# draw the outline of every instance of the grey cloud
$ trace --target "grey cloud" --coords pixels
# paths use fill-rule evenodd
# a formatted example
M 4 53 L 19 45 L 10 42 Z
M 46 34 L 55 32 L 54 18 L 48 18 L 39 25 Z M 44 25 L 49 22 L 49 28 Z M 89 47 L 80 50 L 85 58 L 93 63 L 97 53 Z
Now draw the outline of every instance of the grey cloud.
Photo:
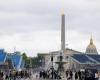
M 31 35 L 32 36 L 35 38 L 34 36 L 36 36 L 32 34 L 32 35 L 29 33 L 33 32 L 37 32 L 36 34 L 38 37 L 37 33 L 40 32 L 48 31 L 49 32 L 55 31 L 60 31 L 61 16 L 61 12 L 62 8 L 63 8 L 66 15 L 66 30 L 68 31 L 74 31 L 80 33 L 85 36 L 90 34 L 92 33 L 97 37 L 96 35 L 100 34 L 99 30 L 100 20 L 100 1 L 98 0 L 8 0 L 10 1 L 5 0 L 1 0 L 0 3 L 0 36 L 6 36 L 4 35 L 12 36 L 12 39 L 15 35 L 16 34 L 20 34 L 17 36 L 24 34 L 25 34 L 26 37 L 26 33 L 28 34 L 27 37 Z M 45 42 L 49 44 L 47 40 L 51 39 L 53 34 L 56 34 L 54 33 L 52 34 L 50 38 L 44 33 L 44 34 L 40 35 L 43 36 L 42 35 L 48 38 L 45 38 L 46 41 Z M 21 39 L 17 41 L 20 43 L 26 39 L 23 39 L 22 41 L 23 36 L 20 36 Z M 19 45 L 27 44 L 26 40 L 23 44 Z M 38 45 L 33 42 L 35 46 Z M 40 40 L 39 39 L 37 36 L 36 39 Z M 72 36 L 70 32 L 69 35 Z M 38 46 L 36 50 L 40 50 L 38 49 Z M 78 37 L 78 34 L 75 36 Z M 53 36 L 53 37 L 54 38 L 56 35 Z M 70 41 L 72 38 L 71 36 Z M 33 40 L 32 38 L 31 42 Z M 97 39 L 98 41 L 100 40 L 98 39 Z M 43 44 L 39 45 L 42 46 L 42 45 Z M 28 49 L 30 47 L 29 45 Z M 53 42 L 52 40 L 51 43 Z

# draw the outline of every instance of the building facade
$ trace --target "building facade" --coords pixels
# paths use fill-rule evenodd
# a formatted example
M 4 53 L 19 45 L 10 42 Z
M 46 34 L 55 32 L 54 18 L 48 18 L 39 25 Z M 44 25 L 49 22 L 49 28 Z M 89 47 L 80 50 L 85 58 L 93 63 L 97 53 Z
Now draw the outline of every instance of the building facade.
M 80 52 L 72 49 L 66 48 L 65 50 L 64 57 L 66 61 L 66 64 L 64 66 L 65 70 L 70 70 L 68 69 L 74 70 L 85 69 L 89 68 L 96 69 L 100 70 L 100 56 L 97 51 L 95 44 L 94 45 L 93 40 L 91 37 L 90 42 L 86 49 L 86 52 Z M 45 67 L 44 65 L 43 69 L 48 69 L 52 66 L 51 57 L 53 54 L 53 65 L 55 68 L 56 69 L 57 69 L 57 65 L 55 63 L 57 60 L 57 56 L 59 55 L 60 51 L 61 50 L 57 51 L 54 51 L 49 53 L 43 54 L 40 55 L 42 56 L 46 59 L 44 61 Z

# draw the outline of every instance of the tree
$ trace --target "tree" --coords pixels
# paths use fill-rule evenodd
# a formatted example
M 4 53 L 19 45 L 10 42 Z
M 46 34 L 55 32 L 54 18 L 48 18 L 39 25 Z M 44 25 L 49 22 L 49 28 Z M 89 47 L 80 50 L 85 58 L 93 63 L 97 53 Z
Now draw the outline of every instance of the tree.
M 27 60 L 27 57 L 26 53 L 23 53 L 22 56 L 25 61 Z
M 23 52 L 22 57 L 25 62 L 25 68 L 27 64 L 27 60 L 28 58 L 25 52 L 24 54 Z

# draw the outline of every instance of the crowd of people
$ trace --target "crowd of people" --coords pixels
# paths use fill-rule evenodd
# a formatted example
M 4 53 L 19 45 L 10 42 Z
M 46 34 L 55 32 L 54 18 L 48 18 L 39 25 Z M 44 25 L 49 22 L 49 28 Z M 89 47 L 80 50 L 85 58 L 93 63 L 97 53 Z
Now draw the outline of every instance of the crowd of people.
M 87 77 L 86 72 L 82 71 L 73 71 L 75 72 L 70 71 L 66 71 L 66 76 L 67 80 L 73 80 L 71 79 L 80 80 L 88 80 L 86 79 L 90 77 Z M 90 78 L 89 80 L 91 80 Z M 94 78 L 93 80 L 95 80 Z
M 73 71 L 69 70 L 65 71 L 65 74 L 64 72 L 65 76 L 61 76 L 61 74 L 59 74 L 59 72 L 53 69 L 49 69 L 51 70 L 45 70 L 47 71 L 44 70 L 40 71 L 38 75 L 36 75 L 36 80 L 42 80 L 40 79 L 44 80 L 49 79 L 62 80 L 62 78 L 66 79 L 67 80 L 100 80 L 100 75 L 98 71 L 86 70 L 80 71 L 82 70 L 77 71 Z M 6 72 L 0 71 L 0 80 L 22 80 L 20 79 L 26 80 L 28 78 L 30 80 L 31 80 L 31 75 L 32 75 L 30 71 L 24 70 L 22 71 L 12 71 Z
M 74 72 L 70 71 L 66 71 L 66 76 L 67 80 L 74 80 L 72 79 L 77 80 L 100 80 L 100 73 L 98 71 L 92 70 L 86 70 L 82 71 L 78 70 L 80 71 L 72 71 Z
M 100 80 L 100 75 L 98 71 L 94 71 L 90 70 L 80 71 L 81 70 L 77 71 L 73 71 L 69 70 L 65 72 L 65 76 L 66 74 L 65 79 L 68 80 Z M 40 71 L 39 76 L 39 78 L 48 79 L 53 79 L 60 80 L 61 79 L 62 80 L 63 77 L 59 75 L 57 71 L 53 70 L 51 72 L 49 71 Z
M 15 80 L 22 79 L 26 80 L 24 79 L 29 78 L 30 80 L 31 72 L 27 71 L 14 71 L 6 72 L 0 71 L 0 80 Z
M 40 71 L 39 76 L 39 78 L 48 79 L 61 79 L 61 78 L 57 71 L 55 70 L 51 71 L 53 70 L 48 70 L 46 71 Z

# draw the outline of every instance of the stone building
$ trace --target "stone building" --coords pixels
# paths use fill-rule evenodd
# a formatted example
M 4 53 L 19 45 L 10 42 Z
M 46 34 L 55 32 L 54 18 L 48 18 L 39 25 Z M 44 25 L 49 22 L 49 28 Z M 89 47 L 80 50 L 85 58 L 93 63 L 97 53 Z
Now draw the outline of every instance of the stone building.
M 90 42 L 86 49 L 86 52 L 80 52 L 72 49 L 66 48 L 65 50 L 64 57 L 66 61 L 66 62 L 65 66 L 64 64 L 65 70 L 71 69 L 72 70 L 87 69 L 87 68 L 96 69 L 100 70 L 100 56 L 97 51 L 95 44 L 94 45 L 93 40 L 91 37 Z M 44 54 L 46 53 L 42 54 L 40 52 L 41 56 L 43 56 L 45 58 L 44 63 L 45 67 L 44 65 L 43 69 L 47 69 L 51 67 L 52 66 L 51 57 L 53 54 L 53 64 L 56 69 L 57 67 L 58 66 L 54 63 L 57 61 L 57 57 L 60 52 L 60 49 L 59 51 L 55 51 L 48 53 Z

